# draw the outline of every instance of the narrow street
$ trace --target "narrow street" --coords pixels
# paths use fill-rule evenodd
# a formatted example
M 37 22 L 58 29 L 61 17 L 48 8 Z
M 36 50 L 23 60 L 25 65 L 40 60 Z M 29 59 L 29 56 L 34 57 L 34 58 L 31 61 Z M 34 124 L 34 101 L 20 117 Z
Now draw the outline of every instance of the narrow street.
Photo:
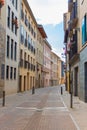
M 58 87 L 50 87 L 46 88 L 43 88 L 35 90 L 35 94 L 33 95 L 32 96 L 32 92 L 19 93 L 15 95 L 7 96 L 6 99 L 6 103 L 5 107 L 1 107 L 0 105 L 0 130 L 78 130 L 78 127 L 65 104 L 60 94 L 60 88 Z

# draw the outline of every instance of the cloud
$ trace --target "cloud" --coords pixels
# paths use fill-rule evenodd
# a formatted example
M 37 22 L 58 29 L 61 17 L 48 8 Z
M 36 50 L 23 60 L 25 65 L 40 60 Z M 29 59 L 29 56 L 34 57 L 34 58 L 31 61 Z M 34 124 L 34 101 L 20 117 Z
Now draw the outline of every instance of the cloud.
M 38 23 L 43 24 L 55 24 L 53 25 L 60 23 L 62 20 L 63 22 L 63 12 L 64 14 L 67 10 L 67 1 L 69 0 L 42 0 L 44 1 L 38 0 L 30 0 L 32 1 L 27 0 L 29 1 L 29 4 L 34 15 Z

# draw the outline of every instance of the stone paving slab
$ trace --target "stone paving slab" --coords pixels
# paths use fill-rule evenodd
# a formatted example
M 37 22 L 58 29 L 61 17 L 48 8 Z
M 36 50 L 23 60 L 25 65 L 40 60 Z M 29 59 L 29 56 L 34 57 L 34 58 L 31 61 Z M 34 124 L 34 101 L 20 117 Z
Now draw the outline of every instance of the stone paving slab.
M 59 88 L 57 87 L 51 87 L 47 88 L 37 89 L 34 95 L 33 95 L 29 92 L 25 92 L 27 93 L 13 95 L 6 98 L 6 105 L 4 108 L 0 108 L 0 130 L 79 130 L 74 121 L 63 101 L 58 91 Z
M 41 116 L 43 115 L 39 114 L 36 113 L 30 120 L 30 121 L 25 128 L 25 130 L 77 130 L 76 126 L 75 125 L 72 121 L 71 117 L 67 114 L 64 114 L 60 115 L 62 114 L 56 115 L 47 115 Z

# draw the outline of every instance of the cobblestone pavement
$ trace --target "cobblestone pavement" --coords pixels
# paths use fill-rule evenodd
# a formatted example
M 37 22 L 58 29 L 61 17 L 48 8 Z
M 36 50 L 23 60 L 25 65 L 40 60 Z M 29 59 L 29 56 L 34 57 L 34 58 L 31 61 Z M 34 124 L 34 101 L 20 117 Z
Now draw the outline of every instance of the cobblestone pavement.
M 61 95 L 60 94 L 59 89 L 61 88 L 57 87 L 49 87 L 47 88 L 42 88 L 35 90 L 35 94 L 33 95 L 32 96 L 31 91 L 28 92 L 15 94 L 10 96 L 6 96 L 6 103 L 5 107 L 0 106 L 0 130 L 80 130 L 78 126 L 75 121 L 70 112 L 66 106 Z

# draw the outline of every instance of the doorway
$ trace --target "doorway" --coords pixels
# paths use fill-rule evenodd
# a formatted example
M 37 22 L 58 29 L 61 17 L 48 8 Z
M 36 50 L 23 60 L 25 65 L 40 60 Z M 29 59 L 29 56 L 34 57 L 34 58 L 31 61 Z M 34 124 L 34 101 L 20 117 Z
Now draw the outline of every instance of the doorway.
M 26 76 L 24 76 L 24 91 L 26 91 Z
M 78 67 L 76 67 L 75 70 L 74 81 L 75 79 L 75 85 L 74 96 L 78 96 Z
M 21 90 L 22 86 L 22 76 L 20 74 L 19 79 L 19 92 L 21 92 L 22 88 Z
M 87 102 L 87 61 L 84 66 L 85 79 L 85 90 L 84 88 L 85 94 L 85 102 Z

